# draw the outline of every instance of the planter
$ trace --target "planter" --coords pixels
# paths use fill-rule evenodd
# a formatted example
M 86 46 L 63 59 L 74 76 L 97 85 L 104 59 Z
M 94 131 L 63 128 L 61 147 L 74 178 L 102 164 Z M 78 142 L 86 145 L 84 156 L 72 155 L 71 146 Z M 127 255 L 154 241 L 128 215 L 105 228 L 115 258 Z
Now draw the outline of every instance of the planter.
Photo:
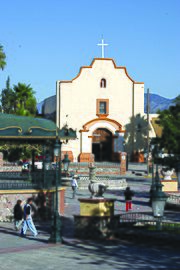
M 163 169 L 162 168 L 161 173 L 163 177 L 163 180 L 172 180 L 172 176 L 174 172 L 174 169 L 169 170 L 171 169 Z

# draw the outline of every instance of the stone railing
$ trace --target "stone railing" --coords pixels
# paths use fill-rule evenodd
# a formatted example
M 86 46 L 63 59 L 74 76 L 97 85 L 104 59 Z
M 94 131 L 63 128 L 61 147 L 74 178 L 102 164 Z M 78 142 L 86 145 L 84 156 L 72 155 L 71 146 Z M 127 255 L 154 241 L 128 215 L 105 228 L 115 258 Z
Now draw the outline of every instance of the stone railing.
M 39 188 L 39 185 L 33 183 L 27 182 L 23 181 L 25 182 L 20 182 L 16 181 L 12 182 L 13 181 L 9 182 L 8 181 L 4 182 L 0 182 L 0 190 L 20 190 L 37 189 Z
M 120 223 L 132 222 L 143 221 L 150 221 L 154 220 L 154 218 L 151 212 L 150 213 L 144 212 L 132 212 L 134 213 L 130 213 L 120 214 Z
M 109 187 L 106 189 L 115 189 L 124 190 L 127 186 L 127 184 L 126 179 L 122 178 L 123 179 L 117 178 L 117 179 L 109 177 L 104 176 L 100 177 L 97 176 L 95 181 L 99 183 L 103 183 Z M 79 186 L 79 189 L 88 189 L 88 186 L 90 182 L 89 180 L 89 176 L 80 176 L 80 178 L 78 182 Z
M 0 166 L 0 172 L 21 172 L 22 171 L 22 167 L 20 166 Z
M 108 162 L 95 162 L 93 163 L 96 168 L 120 168 L 120 163 Z M 87 168 L 88 170 L 89 166 L 89 162 L 71 162 L 70 164 L 70 168 L 77 168 L 75 169 Z
M 126 179 L 122 178 L 123 179 L 112 177 L 112 178 L 108 176 L 96 176 L 96 182 L 101 183 L 105 183 L 103 184 L 108 185 L 108 188 L 106 189 L 117 189 L 122 190 L 126 189 L 127 185 L 127 183 Z M 90 182 L 89 180 L 89 176 L 79 176 L 78 185 L 80 190 L 81 189 L 88 189 L 88 186 Z M 69 177 L 63 177 L 62 176 L 61 181 L 62 186 L 69 187 L 71 186 L 71 178 Z
M 18 180 L 26 179 L 28 174 L 22 174 L 22 172 L 12 171 L 0 171 L 0 181 L 1 179 L 3 180 L 7 179 L 8 181 L 8 179 L 11 180 L 18 179 L 16 180 L 20 179 Z
M 0 190 L 3 189 L 17 189 L 15 188 L 21 189 L 25 188 L 30 188 L 35 186 L 39 188 L 49 188 L 53 186 L 55 186 L 55 170 L 49 170 L 44 173 L 43 169 L 38 171 L 32 172 L 31 173 L 27 172 L 0 172 Z M 60 185 L 60 181 L 58 179 L 58 185 Z
M 180 193 L 168 193 L 169 196 L 167 200 L 167 203 L 173 204 L 180 205 Z

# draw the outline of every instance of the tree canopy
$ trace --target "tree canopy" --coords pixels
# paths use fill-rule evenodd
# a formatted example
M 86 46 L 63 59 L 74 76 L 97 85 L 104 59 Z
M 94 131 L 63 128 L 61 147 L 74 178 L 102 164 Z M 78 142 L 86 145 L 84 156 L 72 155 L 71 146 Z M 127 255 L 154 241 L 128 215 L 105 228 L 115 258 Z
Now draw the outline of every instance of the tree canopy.
M 8 76 L 5 87 L 2 91 L 0 95 L 0 111 L 9 114 L 14 114 L 28 116 L 32 116 L 36 115 L 36 106 L 37 104 L 36 99 L 34 95 L 35 93 L 30 85 L 31 84 L 27 85 L 23 83 L 19 83 L 11 88 L 10 83 L 10 79 Z M 14 161 L 19 159 L 20 158 L 29 158 L 30 156 L 30 152 L 28 149 L 28 145 L 26 146 L 22 146 L 21 148 L 17 148 L 17 146 L 13 146 L 7 145 L 5 146 L 8 147 L 8 151 L 5 151 L 1 145 L 0 149 L 4 151 L 6 158 L 10 161 Z M 3 50 L 3 47 L 0 43 L 0 69 L 3 70 L 6 65 L 6 56 Z
M 138 114 L 135 116 L 130 118 L 130 122 L 129 123 L 125 125 L 125 130 L 126 130 L 124 138 L 125 140 L 125 150 L 130 156 L 136 152 L 146 151 L 147 149 L 147 132 L 149 127 L 148 126 L 147 119 L 139 114 Z
M 6 82 L 6 86 L 2 91 L 0 96 L 1 98 L 1 111 L 5 113 L 12 114 L 10 113 L 14 113 L 14 106 L 11 105 L 15 102 L 15 95 L 11 87 L 10 86 L 10 80 L 9 76 Z
M 6 61 L 4 60 L 6 60 L 6 56 L 3 49 L 3 47 L 0 43 L 0 69 L 3 70 L 6 65 Z
M 159 116 L 157 122 L 163 129 L 162 132 L 162 136 L 159 140 L 161 150 L 163 148 L 170 154 L 180 155 L 180 94 L 175 100 L 175 104 L 174 106 L 170 106 L 169 109 L 159 112 Z
M 19 84 L 13 86 L 13 90 L 10 86 L 10 79 L 9 76 L 6 82 L 6 88 L 2 90 L 1 95 L 1 100 L 0 98 L 1 104 L 1 110 L 5 113 L 10 113 L 20 115 L 28 116 L 32 116 L 36 115 L 36 103 L 37 105 L 36 99 L 34 95 L 35 93 L 30 85 L 27 85 L 23 83 L 17 83 Z
M 19 115 L 24 115 L 26 116 L 31 115 L 35 115 L 36 113 L 36 100 L 34 96 L 35 93 L 31 87 L 29 83 L 29 85 L 27 85 L 23 83 L 18 83 L 18 85 L 14 85 L 13 89 L 15 94 L 16 99 L 15 110 L 16 114 Z

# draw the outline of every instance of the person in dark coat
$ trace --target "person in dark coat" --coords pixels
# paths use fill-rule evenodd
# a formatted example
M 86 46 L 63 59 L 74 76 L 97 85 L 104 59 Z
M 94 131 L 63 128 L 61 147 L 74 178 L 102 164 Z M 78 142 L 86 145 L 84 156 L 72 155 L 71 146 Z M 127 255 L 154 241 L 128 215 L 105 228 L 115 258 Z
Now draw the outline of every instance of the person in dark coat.
M 17 200 L 17 202 L 15 206 L 14 207 L 14 221 L 15 229 L 18 230 L 19 230 L 21 225 L 22 225 L 23 219 L 23 212 L 21 204 L 22 204 L 22 200 Z
M 127 187 L 125 191 L 124 192 L 125 199 L 126 205 L 126 212 L 129 212 L 127 211 L 132 210 L 132 197 L 134 196 L 134 192 L 129 188 L 131 187 Z

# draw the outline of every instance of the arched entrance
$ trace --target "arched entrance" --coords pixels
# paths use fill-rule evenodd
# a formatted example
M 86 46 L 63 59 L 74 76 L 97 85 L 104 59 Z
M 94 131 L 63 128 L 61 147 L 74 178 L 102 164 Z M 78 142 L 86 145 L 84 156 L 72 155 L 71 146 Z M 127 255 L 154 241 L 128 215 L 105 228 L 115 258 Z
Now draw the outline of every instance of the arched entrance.
M 104 128 L 99 128 L 95 130 L 92 135 L 92 153 L 93 153 L 95 157 L 95 161 L 111 161 L 112 159 L 112 134 L 108 129 Z

